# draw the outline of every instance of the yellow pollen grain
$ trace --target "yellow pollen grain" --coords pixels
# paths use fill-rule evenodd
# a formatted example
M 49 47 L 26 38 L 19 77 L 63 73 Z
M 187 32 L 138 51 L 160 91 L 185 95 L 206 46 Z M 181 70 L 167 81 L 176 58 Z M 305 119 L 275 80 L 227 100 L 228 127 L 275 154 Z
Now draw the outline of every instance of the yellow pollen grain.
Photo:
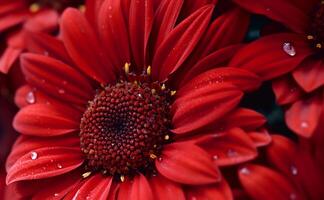
M 154 94 L 156 93 L 156 90 L 155 89 L 151 89 L 151 93 Z
M 315 38 L 311 35 L 308 35 L 307 38 L 309 40 L 313 40 Z
M 320 48 L 318 49 L 322 48 L 322 46 L 319 42 L 317 45 L 316 43 L 316 48 Z
M 86 172 L 82 174 L 82 176 L 84 179 L 90 176 L 92 172 L 88 171 L 90 172 Z
M 81 5 L 78 7 L 79 11 L 82 11 L 80 12 L 85 13 L 86 9 L 85 5 Z
M 130 70 L 130 63 L 125 63 L 124 68 L 125 73 L 128 74 Z
M 169 135 L 165 135 L 164 138 L 165 140 L 169 140 L 170 138 L 170 136 Z
M 122 175 L 120 177 L 121 182 L 124 182 L 125 181 L 125 177 L 126 176 Z
M 151 75 L 151 66 L 148 66 L 146 71 L 147 73 L 147 75 Z
M 31 4 L 29 8 L 30 12 L 34 13 L 40 10 L 40 5 L 36 3 L 32 3 L 34 4 Z
M 174 96 L 176 93 L 176 91 L 172 91 L 170 92 L 171 96 Z
M 161 90 L 165 90 L 166 88 L 165 84 L 162 84 L 161 89 Z
M 150 154 L 150 158 L 152 159 L 156 159 L 158 157 L 154 154 Z

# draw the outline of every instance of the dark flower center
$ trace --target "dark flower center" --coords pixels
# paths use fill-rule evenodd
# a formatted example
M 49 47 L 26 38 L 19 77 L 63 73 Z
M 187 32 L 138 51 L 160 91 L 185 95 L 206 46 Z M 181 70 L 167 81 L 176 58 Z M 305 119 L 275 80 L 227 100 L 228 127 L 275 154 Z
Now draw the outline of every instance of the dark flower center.
M 312 47 L 314 47 L 322 51 L 322 50 L 324 47 L 324 2 L 322 1 L 321 0 L 320 4 L 315 7 L 311 14 L 312 18 L 312 21 L 310 27 L 309 34 L 307 37 L 307 38 L 311 43 Z
M 168 92 L 151 83 L 125 82 L 121 81 L 113 86 L 108 86 L 101 90 L 89 105 L 81 120 L 80 130 L 80 146 L 87 159 L 87 169 L 94 171 L 101 171 L 105 174 L 119 177 L 132 176 L 139 172 L 143 173 L 152 172 L 154 169 L 154 160 L 160 156 L 164 144 L 170 141 L 170 123 L 169 109 L 170 105 L 169 100 L 170 96 Z

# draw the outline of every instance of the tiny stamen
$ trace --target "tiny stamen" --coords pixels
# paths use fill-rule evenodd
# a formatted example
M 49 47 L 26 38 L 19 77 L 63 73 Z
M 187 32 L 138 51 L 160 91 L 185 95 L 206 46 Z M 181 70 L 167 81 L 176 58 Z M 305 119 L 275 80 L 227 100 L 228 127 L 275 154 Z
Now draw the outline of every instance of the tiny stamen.
M 154 154 L 150 154 L 150 158 L 155 159 L 158 157 Z
M 161 90 L 165 90 L 166 88 L 165 84 L 162 84 L 161 89 Z
M 176 93 L 176 91 L 172 91 L 170 92 L 171 96 L 174 96 Z
M 123 175 L 120 176 L 120 181 L 123 182 L 125 182 L 125 176 Z
M 36 3 L 32 3 L 34 4 L 31 4 L 29 8 L 30 12 L 35 13 L 39 11 L 40 9 L 40 5 Z
M 170 136 L 169 135 L 165 135 L 164 138 L 165 140 L 169 140 L 170 138 Z
M 146 71 L 147 73 L 147 75 L 151 75 L 151 66 L 148 66 Z
M 309 40 L 313 40 L 314 38 L 314 36 L 310 35 L 308 35 L 307 38 Z
M 90 170 L 89 172 L 83 173 L 82 176 L 84 179 L 90 176 L 92 172 Z
M 316 49 L 317 48 L 321 49 L 322 47 L 323 46 L 319 43 L 317 43 L 316 45 Z
M 125 73 L 128 74 L 129 74 L 130 68 L 130 63 L 125 63 L 124 68 Z

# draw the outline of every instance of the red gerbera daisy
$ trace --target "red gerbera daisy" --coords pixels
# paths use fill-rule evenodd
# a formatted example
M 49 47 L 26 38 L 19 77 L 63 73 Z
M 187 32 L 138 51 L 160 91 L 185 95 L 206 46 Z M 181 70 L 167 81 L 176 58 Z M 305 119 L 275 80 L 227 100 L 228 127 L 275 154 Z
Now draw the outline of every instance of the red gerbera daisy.
M 6 43 L 7 41 L 7 45 L 4 45 L 4 48 L 0 50 L 1 54 L 0 61 L 0 72 L 7 73 L 14 62 L 15 62 L 19 55 L 24 49 L 26 44 L 25 43 L 26 35 L 25 30 L 40 31 L 50 32 L 56 29 L 58 24 L 58 11 L 62 10 L 65 7 L 75 5 L 73 6 L 81 5 L 82 1 L 56 0 L 51 1 L 49 0 L 2 0 L 0 3 L 0 34 L 5 36 L 6 40 L 0 42 Z
M 94 1 L 88 5 L 86 15 L 75 9 L 70 8 L 63 13 L 61 21 L 61 40 L 39 33 L 30 44 L 30 50 L 41 54 L 25 53 L 21 59 L 22 69 L 29 84 L 23 87 L 17 92 L 16 101 L 22 108 L 16 116 L 13 125 L 22 134 L 15 144 L 7 161 L 7 182 L 24 196 L 40 199 L 52 198 L 81 199 L 89 198 L 94 199 L 187 199 L 232 199 L 232 193 L 226 181 L 221 175 L 218 167 L 235 165 L 253 159 L 257 156 L 256 146 L 268 144 L 270 139 L 266 132 L 258 129 L 266 122 L 263 116 L 251 110 L 237 107 L 245 90 L 253 90 L 261 84 L 259 78 L 252 73 L 242 69 L 221 67 L 239 47 L 238 43 L 242 40 L 249 21 L 248 15 L 236 7 L 213 20 L 214 3 L 206 2 L 199 4 L 192 4 L 188 1 L 174 0 L 164 0 L 155 5 L 151 0 L 133 1 L 116 0 Z M 243 31 L 240 35 L 233 26 Z
M 282 105 L 289 105 L 285 116 L 287 124 L 291 130 L 304 137 L 311 137 L 318 124 L 320 116 L 323 115 L 323 96 L 324 74 L 324 66 L 323 62 L 324 54 L 324 6 L 323 1 L 317 0 L 298 0 L 294 1 L 278 0 L 269 1 L 265 0 L 258 1 L 250 0 L 235 0 L 241 6 L 255 13 L 264 15 L 285 25 L 288 29 L 284 29 L 285 33 L 273 34 L 265 37 L 249 45 L 244 49 L 233 59 L 232 64 L 235 66 L 239 65 L 243 68 L 251 70 L 262 76 L 264 80 L 268 80 L 276 78 L 273 83 L 273 87 L 278 103 Z M 282 32 L 283 28 L 277 29 Z

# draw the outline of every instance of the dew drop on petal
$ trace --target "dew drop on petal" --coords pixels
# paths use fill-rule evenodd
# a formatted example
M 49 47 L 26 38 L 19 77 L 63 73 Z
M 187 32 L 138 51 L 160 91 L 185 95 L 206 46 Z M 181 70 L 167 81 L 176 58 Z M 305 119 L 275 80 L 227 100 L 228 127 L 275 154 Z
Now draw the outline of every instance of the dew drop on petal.
M 58 193 L 54 193 L 54 197 L 58 197 L 60 195 Z
M 305 129 L 309 127 L 309 126 L 308 122 L 303 121 L 302 123 L 301 121 L 301 125 L 300 123 L 301 128 Z
M 292 165 L 290 168 L 290 170 L 293 176 L 294 174 L 295 176 L 298 174 L 298 170 L 296 166 Z
M 285 44 L 284 42 L 282 49 L 283 47 L 284 52 L 288 54 L 290 56 L 294 56 L 296 55 L 296 51 L 295 48 L 291 43 L 287 42 Z
M 297 195 L 295 193 L 291 193 L 289 197 L 290 199 L 291 200 L 296 200 L 297 199 Z
M 37 152 L 33 151 L 31 153 L 31 158 L 32 160 L 36 160 L 38 156 Z
M 163 160 L 162 156 L 161 158 L 160 156 L 158 159 L 159 162 L 162 162 Z
M 229 149 L 227 152 L 228 157 L 233 157 L 237 156 L 237 152 L 232 149 Z
M 58 162 L 57 166 L 60 170 L 61 169 L 64 167 L 59 163 Z
M 197 199 L 194 195 L 193 197 L 192 195 L 191 200 L 197 200 Z
M 35 95 L 33 91 L 29 91 L 26 96 L 25 98 L 26 102 L 30 104 L 34 104 L 36 102 L 36 98 Z
M 252 172 L 246 167 L 244 167 L 240 169 L 240 173 L 246 175 L 248 175 Z
M 214 155 L 212 158 L 214 159 L 212 160 L 218 160 L 219 156 L 218 158 L 218 155 Z
M 64 94 L 65 92 L 65 90 L 61 89 L 58 90 L 59 94 Z

